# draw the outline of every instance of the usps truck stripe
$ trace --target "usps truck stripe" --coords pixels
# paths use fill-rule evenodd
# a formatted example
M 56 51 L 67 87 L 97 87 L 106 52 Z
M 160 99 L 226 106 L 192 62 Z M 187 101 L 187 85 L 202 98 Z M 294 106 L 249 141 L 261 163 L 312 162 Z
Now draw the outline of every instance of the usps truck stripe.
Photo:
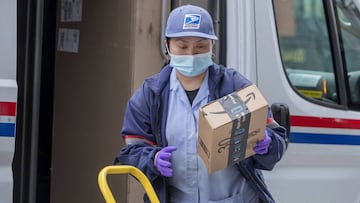
M 326 144 L 355 145 L 360 145 L 360 120 L 354 119 L 350 119 L 323 117 L 294 116 L 291 116 L 291 133 L 290 142 L 297 143 L 303 143 Z
M 0 136 L 5 137 L 14 137 L 15 135 L 15 130 L 16 116 L 15 118 L 16 112 L 16 103 L 14 102 L 0 102 Z

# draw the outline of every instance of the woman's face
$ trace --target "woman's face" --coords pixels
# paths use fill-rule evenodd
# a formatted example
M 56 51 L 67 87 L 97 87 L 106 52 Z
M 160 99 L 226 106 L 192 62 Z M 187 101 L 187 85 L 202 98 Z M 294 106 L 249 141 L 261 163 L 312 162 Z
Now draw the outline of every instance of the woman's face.
M 180 37 L 176 38 L 170 38 L 169 43 L 169 50 L 171 54 L 178 55 L 192 55 L 211 52 L 212 48 L 212 40 L 204 38 L 198 37 Z

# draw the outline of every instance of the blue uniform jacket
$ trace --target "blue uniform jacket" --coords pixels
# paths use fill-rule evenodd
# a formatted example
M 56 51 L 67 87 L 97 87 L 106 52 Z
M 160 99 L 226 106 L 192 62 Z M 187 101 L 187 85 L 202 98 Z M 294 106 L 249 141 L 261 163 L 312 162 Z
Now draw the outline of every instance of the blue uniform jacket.
M 125 113 L 123 126 L 121 134 L 126 144 L 114 161 L 118 164 L 132 165 L 140 169 L 148 178 L 151 182 L 159 198 L 160 202 L 167 202 L 167 196 L 165 179 L 157 170 L 154 165 L 154 156 L 157 151 L 168 145 L 165 133 L 168 107 L 169 87 L 169 79 L 172 68 L 168 64 L 157 74 L 146 79 L 142 85 L 134 94 L 128 102 Z M 257 193 L 263 202 L 275 202 L 267 189 L 262 176 L 261 170 L 272 170 L 274 166 L 281 158 L 285 150 L 285 143 L 284 139 L 286 131 L 282 126 L 275 125 L 266 129 L 272 140 L 268 153 L 265 155 L 254 155 L 244 160 L 237 164 L 239 171 L 246 179 L 250 180 L 251 186 Z M 214 100 L 226 95 L 252 83 L 235 70 L 215 64 L 209 67 L 209 81 L 210 101 Z M 145 202 L 149 202 L 147 196 L 144 195 Z M 269 110 L 269 120 L 273 116 Z

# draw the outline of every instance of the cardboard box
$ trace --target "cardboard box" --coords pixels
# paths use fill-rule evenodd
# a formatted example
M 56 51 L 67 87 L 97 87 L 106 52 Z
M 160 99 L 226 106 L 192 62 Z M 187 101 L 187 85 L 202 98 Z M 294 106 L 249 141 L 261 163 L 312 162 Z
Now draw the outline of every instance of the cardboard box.
M 200 108 L 199 113 L 199 125 L 198 152 L 210 173 L 222 169 L 254 154 L 253 148 L 259 140 L 263 140 L 265 131 L 268 111 L 268 103 L 255 85 L 251 85 L 240 90 L 236 91 L 217 100 L 211 102 Z

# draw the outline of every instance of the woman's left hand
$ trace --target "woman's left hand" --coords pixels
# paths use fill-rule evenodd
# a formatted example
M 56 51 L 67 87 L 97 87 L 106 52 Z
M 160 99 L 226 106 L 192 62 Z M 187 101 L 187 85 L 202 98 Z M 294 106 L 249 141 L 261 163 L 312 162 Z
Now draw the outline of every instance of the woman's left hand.
M 268 151 L 268 149 L 272 140 L 271 139 L 268 135 L 267 131 L 265 131 L 265 135 L 263 140 L 259 141 L 255 147 L 252 149 L 254 150 L 256 154 L 266 154 Z

